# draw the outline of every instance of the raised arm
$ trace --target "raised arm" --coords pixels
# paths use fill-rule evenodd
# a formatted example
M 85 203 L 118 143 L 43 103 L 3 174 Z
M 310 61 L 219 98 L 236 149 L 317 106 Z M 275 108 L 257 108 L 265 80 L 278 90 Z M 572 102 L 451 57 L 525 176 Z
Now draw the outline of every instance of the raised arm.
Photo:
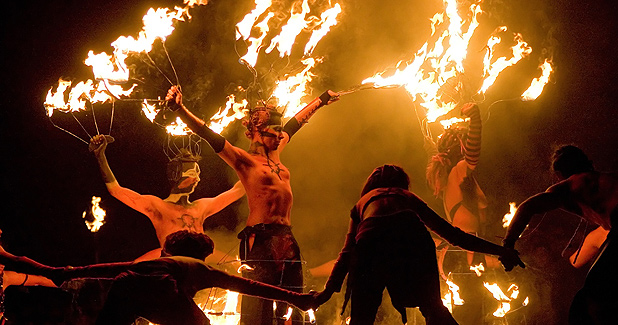
M 232 188 L 224 192 L 213 198 L 206 198 L 197 200 L 198 203 L 205 205 L 204 209 L 204 214 L 205 218 L 206 218 L 220 211 L 232 203 L 243 197 L 246 193 L 244 188 L 241 182 L 237 181 Z
M 503 241 L 503 246 L 510 248 L 514 247 L 517 240 L 531 220 L 534 215 L 561 208 L 565 208 L 569 205 L 568 200 L 568 183 L 559 183 L 551 187 L 545 192 L 537 194 L 527 199 L 519 205 L 512 219 L 506 235 Z
M 108 190 L 111 195 L 133 209 L 151 218 L 153 215 L 152 201 L 155 197 L 147 195 L 142 195 L 130 189 L 120 186 L 115 177 L 108 163 L 105 153 L 106 148 L 108 143 L 104 135 L 95 135 L 90 141 L 90 145 L 94 148 L 93 152 L 98 162 L 103 179 Z
M 462 108 L 462 114 L 470 118 L 470 122 L 464 147 L 465 154 L 464 158 L 470 169 L 474 169 L 479 162 L 481 146 L 481 141 L 482 125 L 479 107 L 474 103 L 467 103 Z
M 324 106 L 332 103 L 339 100 L 339 94 L 330 90 L 326 90 L 322 95 L 312 101 L 307 105 L 293 117 L 285 124 L 283 130 L 288 134 L 290 139 L 304 124 L 306 124 L 313 114 L 320 108 Z
M 182 94 L 180 90 L 177 86 L 172 86 L 169 90 L 166 96 L 166 99 L 168 107 L 177 114 L 188 127 L 196 134 L 208 142 L 208 143 L 217 154 L 229 165 L 236 170 L 238 165 L 242 161 L 243 151 L 233 146 L 223 137 L 206 126 L 204 121 L 199 118 L 192 113 L 183 105 L 182 98 Z

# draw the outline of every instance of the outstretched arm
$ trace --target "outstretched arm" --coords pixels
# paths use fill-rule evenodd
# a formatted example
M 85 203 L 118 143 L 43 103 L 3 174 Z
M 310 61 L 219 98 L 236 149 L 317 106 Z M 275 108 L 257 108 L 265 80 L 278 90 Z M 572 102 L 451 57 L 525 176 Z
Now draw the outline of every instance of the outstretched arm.
M 219 270 L 211 269 L 207 272 L 214 286 L 226 289 L 243 294 L 268 299 L 284 301 L 294 305 L 303 310 L 307 310 L 312 308 L 316 308 L 315 300 L 312 295 L 294 292 L 271 285 L 248 279 L 228 274 Z
M 332 103 L 339 100 L 339 94 L 330 90 L 326 90 L 322 95 L 315 99 L 307 105 L 285 124 L 284 131 L 288 134 L 290 139 L 304 124 L 306 124 L 313 114 L 320 108 L 324 106 Z
M 481 146 L 481 141 L 482 125 L 479 107 L 474 103 L 467 103 L 462 108 L 462 114 L 470 118 L 470 122 L 467 134 L 467 138 L 464 147 L 465 153 L 464 158 L 470 169 L 474 169 L 479 162 Z
M 553 186 L 545 192 L 537 194 L 529 198 L 520 204 L 512 219 L 506 235 L 503 241 L 503 246 L 510 248 L 514 247 L 517 240 L 531 220 L 534 215 L 551 211 L 560 208 L 566 207 L 568 203 L 564 201 L 568 198 L 568 196 L 565 191 L 569 188 L 566 183 L 560 183 Z
M 232 188 L 220 194 L 213 198 L 207 198 L 196 200 L 201 204 L 205 205 L 204 215 L 204 219 L 220 211 L 232 203 L 243 197 L 246 193 L 244 187 L 240 181 L 237 181 Z
M 500 260 L 504 265 L 506 270 L 510 271 L 514 266 L 518 265 L 524 268 L 524 263 L 519 259 L 518 254 L 513 248 L 508 248 L 497 245 L 463 231 L 459 228 L 452 225 L 442 218 L 423 201 L 415 196 L 411 196 L 410 200 L 413 210 L 416 211 L 420 219 L 433 231 L 453 245 L 460 247 L 467 250 L 494 255 L 498 255 Z
M 29 258 L 21 256 L 16 256 L 7 252 L 0 245 L 0 264 L 4 265 L 8 269 L 16 272 L 42 276 L 51 279 L 57 286 L 66 280 L 76 278 L 114 278 L 134 263 L 130 262 L 98 264 L 89 266 L 77 267 L 53 267 L 39 263 Z

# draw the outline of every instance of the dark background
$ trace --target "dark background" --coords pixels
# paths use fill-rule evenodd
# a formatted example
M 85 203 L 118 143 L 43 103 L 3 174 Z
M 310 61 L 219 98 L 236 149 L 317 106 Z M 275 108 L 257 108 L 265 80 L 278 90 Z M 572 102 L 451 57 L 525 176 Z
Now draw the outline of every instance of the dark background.
M 95 160 L 86 145 L 51 125 L 42 106 L 47 92 L 62 77 L 80 81 L 93 77 L 83 62 L 89 50 L 111 52 L 110 44 L 120 35 L 134 35 L 141 27 L 141 18 L 149 7 L 181 5 L 172 1 L 51 1 L 5 4 L 2 22 L 2 99 L 0 103 L 3 210 L 0 216 L 3 241 L 9 251 L 52 265 L 81 265 L 99 262 L 131 260 L 158 245 L 150 220 L 118 202 L 107 193 Z M 508 202 L 518 202 L 550 186 L 549 159 L 554 144 L 575 143 L 587 152 L 599 170 L 618 170 L 616 95 L 617 82 L 616 5 L 613 1 L 523 1 L 486 1 L 480 27 L 472 40 L 469 78 L 475 82 L 482 46 L 493 29 L 502 24 L 521 34 L 534 50 L 530 56 L 502 74 L 480 105 L 485 117 L 479 181 L 490 200 L 491 240 L 500 242 L 500 219 L 508 210 Z M 291 172 L 294 192 L 293 225 L 309 268 L 335 258 L 346 235 L 349 209 L 357 199 L 364 180 L 374 167 L 388 162 L 402 165 L 412 177 L 412 189 L 439 211 L 441 207 L 424 185 L 425 156 L 420 130 L 411 102 L 402 89 L 365 91 L 343 97 L 341 101 L 319 111 L 284 151 L 282 159 Z M 339 1 L 343 9 L 339 22 L 318 46 L 314 54 L 325 58 L 312 85 L 316 97 L 325 89 L 342 90 L 413 55 L 429 35 L 429 18 L 442 7 L 440 1 L 378 1 Z M 239 63 L 235 51 L 234 26 L 253 6 L 252 1 L 215 1 L 192 10 L 193 20 L 180 24 L 166 43 L 190 108 L 206 119 L 214 113 L 234 86 L 248 84 L 252 75 Z M 510 275 L 535 284 L 535 292 L 526 293 L 537 300 L 528 307 L 528 322 L 563 323 L 567 306 L 586 271 L 574 270 L 560 255 L 580 221 L 575 217 L 560 212 L 548 214 L 536 228 L 537 234 L 522 240 L 520 249 L 529 268 Z M 166 197 L 169 190 L 165 176 L 165 133 L 143 117 L 137 104 L 117 103 L 111 133 L 117 141 L 109 146 L 107 157 L 120 184 L 141 193 Z M 245 222 L 247 211 L 245 198 L 207 220 L 205 226 L 221 250 L 235 252 L 235 234 Z M 238 178 L 207 146 L 202 149 L 202 181 L 192 198 L 214 196 L 230 187 Z M 541 96 L 534 102 L 507 101 L 488 106 L 498 100 L 517 97 L 540 72 L 536 69 L 545 54 L 553 54 L 555 73 Z M 135 96 L 163 96 L 170 84 L 138 60 L 131 63 L 143 83 Z M 107 222 L 96 235 L 88 231 L 81 217 L 93 195 L 102 197 L 101 206 L 107 210 Z M 57 124 L 87 139 L 71 116 L 58 113 L 51 118 Z M 249 147 L 238 122 L 223 133 L 234 145 Z M 107 103 L 96 108 L 98 126 L 108 134 L 111 106 Z M 75 114 L 92 135 L 95 131 L 90 111 Z M 172 76 L 159 43 L 151 56 Z

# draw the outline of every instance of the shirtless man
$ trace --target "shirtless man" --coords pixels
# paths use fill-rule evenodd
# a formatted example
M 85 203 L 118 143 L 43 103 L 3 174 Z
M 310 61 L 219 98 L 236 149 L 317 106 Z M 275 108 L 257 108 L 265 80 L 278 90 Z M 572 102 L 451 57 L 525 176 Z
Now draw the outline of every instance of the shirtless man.
M 614 173 L 603 173 L 595 171 L 591 162 L 581 149 L 571 145 L 559 147 L 554 153 L 552 166 L 553 170 L 560 181 L 546 190 L 527 199 L 518 207 L 503 241 L 503 245 L 508 248 L 513 248 L 517 240 L 522 233 L 533 216 L 557 209 L 561 209 L 575 214 L 589 222 L 599 226 L 608 232 L 607 238 L 602 246 L 600 254 L 588 273 L 584 286 L 576 295 L 572 304 L 569 317 L 569 324 L 611 324 L 616 322 L 615 312 L 618 308 L 618 298 L 613 294 L 618 288 L 618 279 L 614 276 L 615 268 L 618 263 L 618 244 L 613 226 L 618 223 L 618 175 Z
M 194 133 L 205 139 L 220 157 L 235 170 L 247 193 L 249 212 L 246 227 L 238 236 L 241 240 L 240 253 L 241 260 L 253 268 L 244 272 L 244 276 L 263 282 L 279 286 L 291 290 L 301 292 L 303 288 L 303 278 L 299 247 L 291 231 L 291 211 L 293 199 L 290 183 L 290 173 L 280 160 L 280 153 L 294 135 L 319 108 L 338 100 L 338 94 L 329 90 L 311 102 L 286 123 L 284 127 L 281 126 L 281 114 L 273 107 L 256 107 L 250 110 L 245 124 L 248 129 L 246 133 L 251 142 L 250 149 L 246 151 L 232 145 L 223 137 L 206 127 L 204 122 L 191 113 L 182 103 L 182 94 L 175 85 L 169 91 L 166 97 L 170 108 L 175 111 Z M 250 325 L 273 324 L 273 304 L 269 300 L 254 301 L 243 296 L 241 324 Z M 286 312 L 287 306 L 277 306 L 276 316 L 279 322 Z M 299 315 L 293 317 L 298 320 Z
M 150 195 L 143 195 L 120 185 L 111 170 L 105 155 L 105 151 L 108 143 L 104 135 L 95 135 L 90 142 L 94 148 L 93 152 L 98 161 L 101 172 L 107 188 L 110 194 L 128 206 L 148 217 L 154 226 L 157 237 L 161 246 L 169 234 L 184 229 L 200 233 L 204 233 L 203 226 L 204 220 L 242 197 L 245 193 L 241 183 L 237 182 L 233 188 L 213 198 L 203 198 L 190 202 L 189 195 L 193 192 L 199 181 L 200 169 L 198 163 L 199 158 L 187 152 L 182 152 L 168 163 L 168 178 L 172 187 L 169 196 L 164 199 Z M 160 257 L 161 247 L 146 254 L 136 260 L 146 260 Z

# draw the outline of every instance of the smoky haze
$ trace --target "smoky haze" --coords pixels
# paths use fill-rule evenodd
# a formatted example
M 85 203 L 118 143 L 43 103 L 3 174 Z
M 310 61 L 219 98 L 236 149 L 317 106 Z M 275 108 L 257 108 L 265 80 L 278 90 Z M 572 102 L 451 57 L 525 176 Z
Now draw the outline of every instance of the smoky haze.
M 3 24 L 3 40 L 8 50 L 3 85 L 6 94 L 2 103 L 2 134 L 6 165 L 3 174 L 7 213 L 0 218 L 4 241 L 9 250 L 54 265 L 73 265 L 133 259 L 158 246 L 153 227 L 145 217 L 118 202 L 107 193 L 95 161 L 83 143 L 53 127 L 43 112 L 43 96 L 61 75 L 81 80 L 92 77 L 82 62 L 90 49 L 111 52 L 109 44 L 119 36 L 132 34 L 141 28 L 141 18 L 149 7 L 180 5 L 169 1 L 100 1 L 81 3 L 52 1 L 44 4 L 7 4 L 10 14 Z M 518 203 L 551 185 L 548 158 L 555 144 L 576 143 L 587 152 L 599 170 L 618 170 L 618 148 L 615 144 L 616 60 L 608 59 L 616 50 L 615 3 L 564 1 L 524 1 L 484 1 L 479 28 L 471 41 L 466 68 L 466 88 L 479 87 L 483 50 L 486 40 L 496 27 L 504 25 L 521 34 L 533 49 L 532 55 L 504 71 L 479 105 L 484 118 L 481 160 L 477 179 L 489 198 L 487 239 L 499 243 L 504 233 L 500 223 L 510 201 Z M 411 189 L 442 215 L 442 205 L 425 186 L 426 155 L 415 107 L 404 89 L 363 90 L 341 97 L 340 101 L 319 110 L 283 151 L 282 162 L 290 169 L 294 201 L 291 223 L 309 269 L 336 258 L 346 236 L 350 209 L 358 199 L 362 185 L 373 168 L 389 162 L 402 166 L 411 177 Z M 158 66 L 173 83 L 180 82 L 188 108 L 207 120 L 238 86 L 248 88 L 254 77 L 238 60 L 246 45 L 235 40 L 234 25 L 253 8 L 253 1 L 215 1 L 192 10 L 193 20 L 181 23 L 165 43 L 178 80 L 160 43 L 156 43 L 150 59 L 142 56 L 131 58 L 130 66 L 140 86 L 135 98 L 163 97 L 170 84 L 154 66 Z M 337 1 L 342 7 L 339 22 L 315 49 L 314 56 L 323 56 L 325 61 L 316 68 L 310 100 L 327 89 L 346 90 L 378 72 L 393 68 L 398 61 L 410 59 L 430 36 L 429 19 L 443 8 L 441 1 L 344 1 Z M 565 323 L 568 306 L 585 272 L 573 269 L 561 254 L 579 222 L 575 217 L 554 212 L 532 226 L 537 234 L 521 240 L 521 253 L 529 268 L 510 273 L 532 288 L 528 319 L 549 324 Z M 118 103 L 111 132 L 117 141 L 109 146 L 107 157 L 119 183 L 140 193 L 165 197 L 170 192 L 165 175 L 166 134 L 141 116 L 138 105 Z M 205 227 L 220 250 L 236 255 L 236 234 L 244 225 L 248 211 L 245 198 L 206 220 Z M 202 181 L 191 198 L 213 197 L 231 187 L 238 177 L 206 144 L 202 149 Z M 257 63 L 259 87 L 251 88 L 251 99 L 268 97 L 276 79 L 298 67 L 302 46 L 296 46 L 289 62 L 272 53 Z M 517 98 L 539 74 L 538 66 L 545 56 L 553 56 L 555 74 L 541 96 L 533 103 L 507 99 Z M 80 217 L 94 195 L 103 197 L 101 205 L 108 213 L 107 222 L 96 235 L 89 232 Z M 231 143 L 245 149 L 249 146 L 241 123 L 235 123 L 222 133 Z M 317 314 L 330 325 L 342 302 L 338 295 Z M 75 132 L 81 132 L 70 116 L 57 115 L 54 122 Z M 111 116 L 109 105 L 96 118 L 107 129 Z M 392 311 L 383 313 L 382 325 L 398 322 Z M 326 278 L 308 279 L 313 288 L 320 289 Z M 289 9 L 291 2 L 279 0 L 275 5 Z M 325 1 L 311 1 L 311 7 L 327 6 Z M 468 93 L 462 101 L 472 99 Z M 92 132 L 93 124 L 85 125 Z

